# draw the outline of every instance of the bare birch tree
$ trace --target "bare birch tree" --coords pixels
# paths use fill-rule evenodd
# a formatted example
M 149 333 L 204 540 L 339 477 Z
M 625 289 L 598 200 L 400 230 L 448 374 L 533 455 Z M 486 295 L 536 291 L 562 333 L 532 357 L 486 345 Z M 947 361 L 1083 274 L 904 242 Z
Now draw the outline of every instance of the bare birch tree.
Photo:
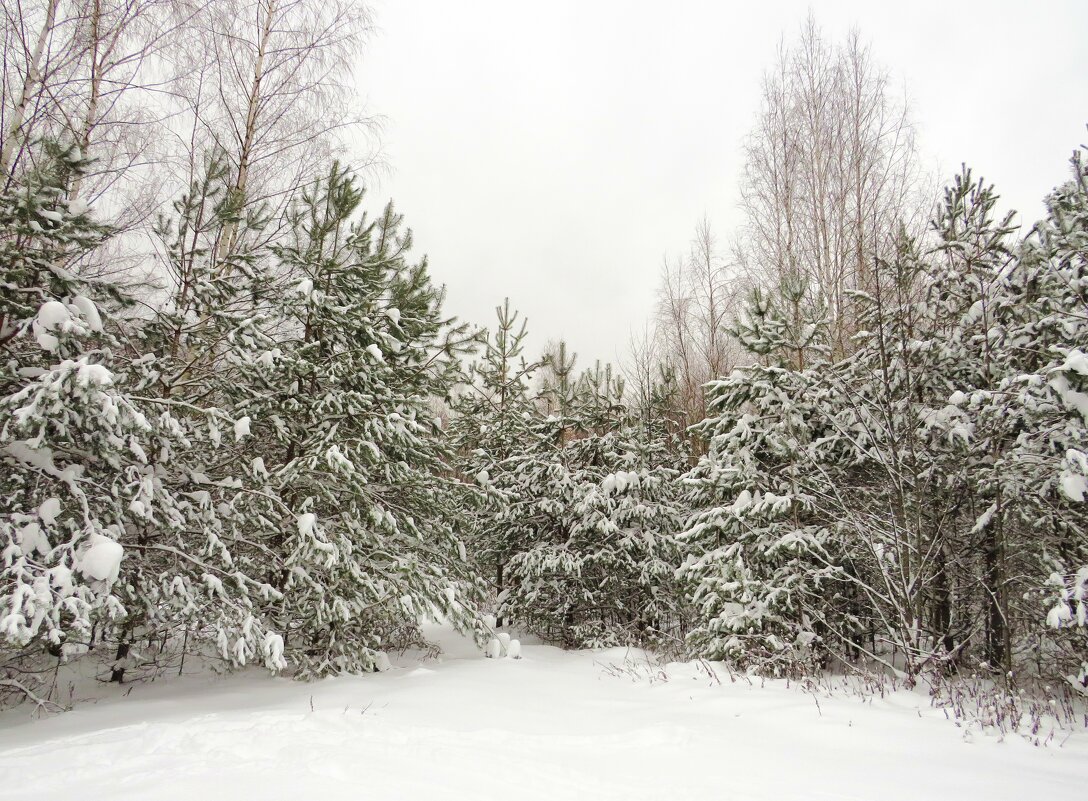
M 656 325 L 658 357 L 672 370 L 684 416 L 689 424 L 701 420 L 705 410 L 704 384 L 729 372 L 735 364 L 738 351 L 729 327 L 737 313 L 737 284 L 733 273 L 720 251 L 716 237 L 708 220 L 704 218 L 698 225 L 687 256 L 664 264 L 658 300 Z
M 205 5 L 186 6 L 175 0 L 15 0 L 4 4 L 2 48 L 5 65 L 0 110 L 3 141 L 0 147 L 0 170 L 8 184 L 35 166 L 47 147 L 76 148 L 85 159 L 84 169 L 74 174 L 66 190 L 68 201 L 93 204 L 97 220 L 108 223 L 114 234 L 109 243 L 90 254 L 79 270 L 90 275 L 128 273 L 146 254 L 126 232 L 145 231 L 162 203 L 167 174 L 161 167 L 168 154 L 164 146 L 171 110 L 167 99 L 173 70 L 162 57 L 165 48 Z
M 906 101 L 894 92 L 889 74 L 876 63 L 869 48 L 854 30 L 840 46 L 829 43 L 811 15 L 803 25 L 798 43 L 780 48 L 775 67 L 764 76 L 761 111 L 745 147 L 746 164 L 742 182 L 742 207 L 747 218 L 738 247 L 737 260 L 749 284 L 776 291 L 784 285 L 803 286 L 807 304 L 827 309 L 827 346 L 834 358 L 850 353 L 856 313 L 851 292 L 872 292 L 874 259 L 889 257 L 900 226 L 916 227 L 925 207 L 913 126 Z
M 267 218 L 275 223 L 291 190 L 312 181 L 333 155 L 341 155 L 347 135 L 363 135 L 370 129 L 350 86 L 353 63 L 369 27 L 369 14 L 362 4 L 348 0 L 249 0 L 243 3 L 214 0 L 196 16 L 172 54 L 175 61 L 196 65 L 178 79 L 176 89 L 186 124 L 177 127 L 179 143 L 187 156 L 183 163 L 186 185 L 198 176 L 207 153 L 218 150 L 229 163 L 231 202 L 239 213 L 264 207 Z M 240 226 L 229 222 L 217 244 L 216 255 L 221 262 L 239 247 Z M 279 228 L 272 225 L 265 233 L 272 237 Z
M 9 185 L 18 165 L 28 154 L 27 148 L 35 129 L 48 117 L 47 88 L 57 75 L 63 75 L 76 57 L 70 44 L 72 34 L 65 35 L 59 0 L 36 2 L 29 0 L 13 0 L 3 4 L 3 80 L 0 101 L 0 128 L 3 138 L 0 144 L 0 171 L 5 175 L 5 185 Z M 62 41 L 58 47 L 54 41 Z

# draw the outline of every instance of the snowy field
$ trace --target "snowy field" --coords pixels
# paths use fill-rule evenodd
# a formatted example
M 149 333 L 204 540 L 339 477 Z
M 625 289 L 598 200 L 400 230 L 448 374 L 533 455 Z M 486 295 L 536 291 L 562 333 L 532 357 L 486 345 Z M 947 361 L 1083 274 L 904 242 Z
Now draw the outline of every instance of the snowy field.
M 1004 742 L 978 733 L 967 736 L 920 696 L 904 693 L 870 703 L 854 698 L 819 699 L 783 684 L 715 683 L 695 665 L 669 665 L 666 679 L 626 650 L 570 653 L 539 645 L 525 645 L 522 660 L 488 660 L 466 642 L 432 629 L 447 649 L 443 657 L 420 664 L 406 659 L 384 674 L 332 679 L 308 685 L 252 673 L 216 679 L 191 678 L 135 687 L 127 698 L 106 699 L 42 721 L 28 720 L 25 707 L 0 717 L 0 798 L 40 801 L 68 799 L 243 800 L 478 799 L 768 799 L 859 800 L 1076 798 L 1088 783 L 1088 736 L 1080 734 L 1042 749 L 1014 736 Z

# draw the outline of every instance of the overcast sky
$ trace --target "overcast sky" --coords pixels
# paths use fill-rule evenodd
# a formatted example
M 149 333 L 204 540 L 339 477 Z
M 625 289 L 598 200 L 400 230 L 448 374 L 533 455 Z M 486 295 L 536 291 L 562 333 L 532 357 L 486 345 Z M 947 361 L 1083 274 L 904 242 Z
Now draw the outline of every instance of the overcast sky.
M 780 38 L 794 39 L 810 5 L 827 35 L 838 39 L 854 25 L 910 99 L 927 166 L 948 177 L 965 161 L 995 183 L 1006 202 L 1032 219 L 1040 214 L 1042 196 L 1065 176 L 1072 148 L 1088 140 L 1088 2 L 919 2 L 888 4 L 873 2 L 675 2 L 374 0 L 376 30 L 358 71 L 359 88 L 369 111 L 387 118 L 381 144 L 391 170 L 377 182 L 372 202 L 392 197 L 416 234 L 416 252 L 429 254 L 434 279 L 448 286 L 447 311 L 473 323 L 491 325 L 494 307 L 506 296 L 529 317 L 533 349 L 564 336 L 587 368 L 594 359 L 622 359 L 628 336 L 651 316 L 663 257 L 681 254 L 704 213 L 724 242 L 737 224 L 741 142 L 754 121 L 762 72 L 772 65 Z

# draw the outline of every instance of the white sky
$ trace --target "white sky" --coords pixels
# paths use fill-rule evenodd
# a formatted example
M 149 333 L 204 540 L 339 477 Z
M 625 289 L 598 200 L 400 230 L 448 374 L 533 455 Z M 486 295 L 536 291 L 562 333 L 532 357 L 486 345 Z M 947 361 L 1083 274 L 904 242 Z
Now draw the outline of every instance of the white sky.
M 433 278 L 448 287 L 447 311 L 476 324 L 491 325 L 495 307 L 505 296 L 529 318 L 532 350 L 563 336 L 578 354 L 580 367 L 624 357 L 628 336 L 651 316 L 663 257 L 683 252 L 704 212 L 724 242 L 736 225 L 741 142 L 755 118 L 761 73 L 772 65 L 780 37 L 794 38 L 810 4 L 825 33 L 836 40 L 854 24 L 908 95 L 920 131 L 925 163 L 947 179 L 963 161 L 995 184 L 1007 203 L 1033 219 L 1040 214 L 1042 195 L 1065 177 L 1071 149 L 1088 140 L 1088 0 L 1065 2 L 785 2 L 677 2 L 373 0 L 377 28 L 358 71 L 359 89 L 369 111 L 387 117 L 381 143 L 391 169 L 373 189 L 372 206 L 392 196 L 416 236 L 416 252 L 429 254 Z

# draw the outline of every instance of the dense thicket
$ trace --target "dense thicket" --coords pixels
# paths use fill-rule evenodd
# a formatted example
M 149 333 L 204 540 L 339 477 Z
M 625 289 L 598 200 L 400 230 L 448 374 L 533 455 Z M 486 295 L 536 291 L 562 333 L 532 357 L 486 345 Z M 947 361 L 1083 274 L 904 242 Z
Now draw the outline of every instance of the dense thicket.
M 663 380 L 645 409 L 624 404 L 624 381 L 600 365 L 574 378 L 575 356 L 560 342 L 541 362 L 529 364 L 520 358 L 526 326 L 506 304 L 498 309 L 498 325 L 474 371 L 477 379 L 455 406 L 454 434 L 462 455 L 461 470 L 479 484 L 482 499 L 465 518 L 472 550 L 483 574 L 492 578 L 497 619 L 537 633 L 547 640 L 578 647 L 675 639 L 682 628 L 681 594 L 674 575 L 679 556 L 676 538 L 683 518 L 677 479 L 685 464 L 686 443 L 668 415 L 676 388 Z M 545 374 L 535 397 L 529 388 L 537 372 Z
M 730 657 L 772 672 L 802 672 L 831 664 L 884 663 L 913 677 L 927 670 L 955 671 L 965 665 L 1005 674 L 1084 675 L 1084 637 L 1070 623 L 1082 622 L 1086 548 L 1082 456 L 1088 420 L 1082 393 L 1088 184 L 1078 155 L 1072 180 L 1048 197 L 1049 215 L 1016 243 L 1009 218 L 994 219 L 994 191 L 965 171 L 949 187 L 924 243 L 902 235 L 892 258 L 875 260 L 873 292 L 854 294 L 860 310 L 854 356 L 799 369 L 785 356 L 740 369 L 711 386 L 710 418 L 700 426 L 710 450 L 688 477 L 696 510 L 682 539 L 695 553 L 682 572 L 692 580 L 697 616 L 690 640 L 696 651 L 717 658 Z M 764 341 L 779 331 L 774 314 L 760 307 Z

